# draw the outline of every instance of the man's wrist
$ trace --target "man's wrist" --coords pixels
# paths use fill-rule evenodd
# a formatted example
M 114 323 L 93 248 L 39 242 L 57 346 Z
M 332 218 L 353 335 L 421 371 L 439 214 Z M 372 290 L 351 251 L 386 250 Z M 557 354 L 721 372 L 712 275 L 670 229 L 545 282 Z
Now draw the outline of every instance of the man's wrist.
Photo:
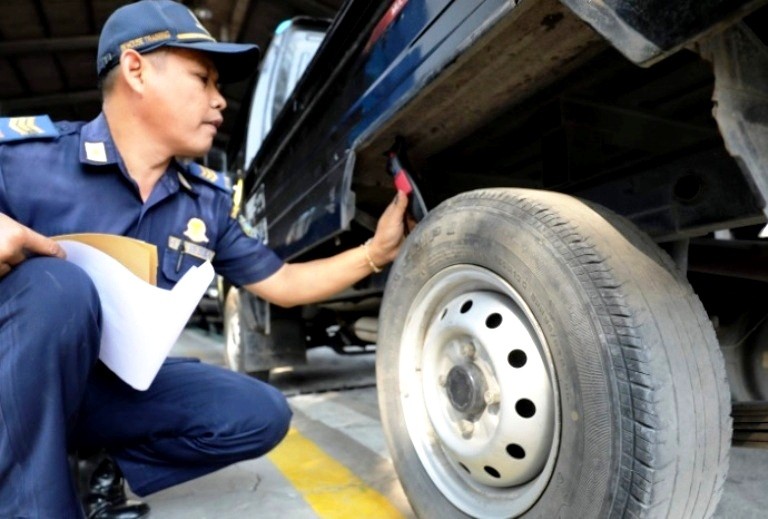
M 372 256 L 371 251 L 372 238 L 370 238 L 362 245 L 367 263 L 374 273 L 381 273 L 384 268 L 377 263 Z

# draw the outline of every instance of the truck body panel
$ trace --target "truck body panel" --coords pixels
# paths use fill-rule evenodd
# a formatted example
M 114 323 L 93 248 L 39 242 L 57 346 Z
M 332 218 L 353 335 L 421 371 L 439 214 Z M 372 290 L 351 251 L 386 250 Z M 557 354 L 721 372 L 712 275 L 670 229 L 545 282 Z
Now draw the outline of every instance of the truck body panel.
M 509 185 L 555 189 L 594 199 L 624 214 L 661 241 L 700 235 L 715 229 L 759 223 L 764 217 L 762 196 L 754 189 L 766 181 L 745 179 L 724 149 L 713 150 L 721 138 L 714 120 L 702 106 L 709 101 L 713 79 L 709 66 L 688 50 L 673 55 L 651 71 L 640 69 L 610 48 L 610 44 L 562 3 L 552 0 L 530 2 L 456 1 L 394 2 L 397 13 L 381 33 L 355 39 L 350 47 L 349 26 L 368 27 L 387 18 L 387 13 L 351 1 L 339 16 L 293 97 L 292 106 L 279 116 L 276 142 L 267 141 L 246 174 L 246 194 L 264 188 L 266 213 L 245 213 L 253 224 L 269 227 L 269 243 L 287 259 L 295 258 L 350 228 L 356 214 L 376 214 L 386 203 L 380 192 L 389 183 L 382 156 L 397 136 L 403 136 L 429 206 L 472 186 Z M 656 48 L 668 54 L 697 36 L 754 6 L 756 2 L 709 2 L 685 9 L 685 26 L 664 38 L 660 35 L 673 30 L 658 28 Z M 658 2 L 617 2 L 600 5 L 641 29 L 663 6 Z M 686 199 L 686 188 L 702 192 L 695 204 Z M 695 171 L 694 176 L 669 175 L 670 169 Z M 637 182 L 655 185 L 656 189 L 631 188 Z M 331 66 L 326 59 L 337 51 L 339 60 Z M 597 15 L 577 11 L 592 23 Z M 486 172 L 467 172 L 482 163 Z M 753 168 L 747 175 L 765 177 Z M 733 194 L 733 199 L 719 200 L 723 194 Z M 710 189 L 700 190 L 704 178 Z M 648 54 L 646 62 L 662 54 Z

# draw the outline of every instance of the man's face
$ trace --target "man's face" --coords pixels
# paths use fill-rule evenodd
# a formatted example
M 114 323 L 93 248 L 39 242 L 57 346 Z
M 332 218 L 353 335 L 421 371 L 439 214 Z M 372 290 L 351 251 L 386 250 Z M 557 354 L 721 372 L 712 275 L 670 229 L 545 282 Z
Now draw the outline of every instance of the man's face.
M 212 61 L 203 53 L 185 49 L 169 48 L 147 56 L 151 64 L 152 69 L 146 93 L 146 115 L 156 135 L 174 156 L 197 157 L 205 155 L 211 147 L 218 128 L 223 121 L 222 112 L 227 104 L 217 88 L 218 74 Z

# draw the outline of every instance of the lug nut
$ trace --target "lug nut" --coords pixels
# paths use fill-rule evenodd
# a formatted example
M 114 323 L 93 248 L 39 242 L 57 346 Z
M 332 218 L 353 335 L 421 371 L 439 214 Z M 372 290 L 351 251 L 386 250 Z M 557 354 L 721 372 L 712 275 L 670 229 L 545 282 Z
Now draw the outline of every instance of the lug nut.
M 444 387 L 447 383 L 447 379 L 446 375 L 442 374 L 440 376 L 439 374 L 438 381 L 439 385 Z
M 475 356 L 476 350 L 474 345 L 472 342 L 468 342 L 461 345 L 461 354 L 470 359 L 474 358 Z
M 471 436 L 474 430 L 474 422 L 464 419 L 459 422 L 459 427 L 463 437 L 467 438 Z
M 491 405 L 500 402 L 500 395 L 498 391 L 491 390 L 487 390 L 484 394 L 484 400 L 487 405 Z

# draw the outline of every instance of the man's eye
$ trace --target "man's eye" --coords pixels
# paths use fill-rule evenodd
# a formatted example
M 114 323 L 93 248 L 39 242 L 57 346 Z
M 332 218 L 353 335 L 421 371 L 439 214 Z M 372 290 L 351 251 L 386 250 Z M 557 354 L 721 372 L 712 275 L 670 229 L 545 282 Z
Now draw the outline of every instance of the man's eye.
M 207 85 L 209 80 L 209 76 L 205 75 L 201 75 L 199 74 L 198 76 L 203 83 Z

